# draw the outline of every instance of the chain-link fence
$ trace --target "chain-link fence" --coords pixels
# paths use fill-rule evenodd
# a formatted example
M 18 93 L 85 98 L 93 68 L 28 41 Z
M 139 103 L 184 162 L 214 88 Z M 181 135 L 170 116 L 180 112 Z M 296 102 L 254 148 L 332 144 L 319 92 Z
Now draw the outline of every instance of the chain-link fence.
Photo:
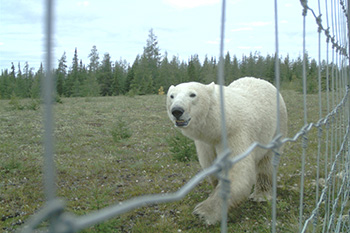
M 190 192 L 201 181 L 211 174 L 217 174 L 222 184 L 222 192 L 223 204 L 221 228 L 221 232 L 227 232 L 228 192 L 230 183 L 227 178 L 227 173 L 231 166 L 246 157 L 257 147 L 274 151 L 273 172 L 272 231 L 276 233 L 276 225 L 278 225 L 277 198 L 277 176 L 280 157 L 279 148 L 287 142 L 294 143 L 302 139 L 300 181 L 299 232 L 350 232 L 349 203 L 350 178 L 349 173 L 350 166 L 349 147 L 349 121 L 350 117 L 348 96 L 349 62 L 348 50 L 349 46 L 348 27 L 348 3 L 334 0 L 323 3 L 318 2 L 318 15 L 308 5 L 307 1 L 301 0 L 303 22 L 303 99 L 304 125 L 292 138 L 283 138 L 280 134 L 267 145 L 263 145 L 258 142 L 253 143 L 244 153 L 231 158 L 229 149 L 226 142 L 226 134 L 224 100 L 222 92 L 223 78 L 223 54 L 224 50 L 226 1 L 222 1 L 221 37 L 218 82 L 221 86 L 221 98 L 222 134 L 224 149 L 212 166 L 199 173 L 175 193 L 144 196 L 138 197 L 84 216 L 76 216 L 64 211 L 64 203 L 57 199 L 55 183 L 55 168 L 53 156 L 53 116 L 52 102 L 53 92 L 52 59 L 52 29 L 54 22 L 53 0 L 46 0 L 46 69 L 47 73 L 43 83 L 43 92 L 45 107 L 44 115 L 45 181 L 45 187 L 47 200 L 46 205 L 43 209 L 28 220 L 22 232 L 32 232 L 44 221 L 49 221 L 48 231 L 53 232 L 75 232 L 143 206 L 180 200 Z M 318 73 L 319 113 L 319 120 L 315 122 L 308 122 L 307 92 L 306 53 L 306 20 L 307 16 L 315 18 L 318 32 L 319 66 L 326 70 L 326 76 L 322 78 L 320 69 Z M 305 167 L 305 156 L 312 156 L 307 154 L 309 133 L 315 127 L 318 132 L 317 140 L 318 147 L 317 160 L 317 174 L 315 178 L 316 194 L 316 203 L 311 215 L 307 216 L 304 211 Z M 278 15 L 278 1 L 275 0 L 275 32 L 276 58 L 279 58 Z M 279 91 L 280 84 L 279 59 L 275 59 L 276 86 Z M 327 54 L 322 54 L 326 59 L 326 65 L 321 65 L 321 47 L 326 47 Z M 326 101 L 322 99 L 322 82 L 326 83 L 325 93 Z M 277 125 L 279 125 L 279 116 L 277 116 Z M 277 101 L 279 104 L 279 96 L 277 92 Z M 320 175 L 321 168 L 324 175 Z M 324 161 L 322 165 L 320 158 Z

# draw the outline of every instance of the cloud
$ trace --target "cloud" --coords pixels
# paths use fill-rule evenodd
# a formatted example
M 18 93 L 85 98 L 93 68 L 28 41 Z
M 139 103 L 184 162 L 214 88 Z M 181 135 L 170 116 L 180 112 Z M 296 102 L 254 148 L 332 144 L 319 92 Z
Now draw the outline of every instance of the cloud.
M 231 28 L 231 32 L 236 32 L 247 31 L 251 31 L 258 27 L 263 27 L 272 24 L 271 22 L 256 21 L 254 22 L 244 22 L 236 24 L 244 27 L 240 27 L 232 29 Z
M 90 4 L 90 2 L 88 1 L 80 1 L 76 3 L 78 7 L 79 6 L 80 8 L 80 6 L 85 7 L 89 6 Z
M 239 49 L 241 49 L 249 50 L 253 47 L 249 46 L 238 46 Z
M 243 27 L 241 28 L 232 29 L 231 32 L 248 31 L 250 31 L 254 29 L 251 27 Z
M 249 50 L 256 49 L 254 50 L 260 49 L 264 48 L 262 47 L 264 46 L 239 46 L 236 48 L 244 50 Z
M 255 27 L 259 27 L 266 26 L 272 24 L 272 22 L 265 22 L 261 21 L 257 21 L 255 22 L 250 22 L 244 23 L 240 23 L 240 25 L 244 26 Z
M 211 5 L 216 4 L 220 2 L 220 0 L 163 0 L 165 3 L 177 8 L 182 8 L 180 9 L 189 8 L 195 8 L 197 7 Z
M 208 41 L 205 43 L 210 44 L 215 44 L 215 45 L 220 43 L 217 41 Z
M 0 22 L 0 26 L 10 24 L 14 24 L 14 23 L 19 25 L 28 24 L 32 24 L 41 23 L 41 22 L 43 18 L 43 8 L 42 4 L 34 4 L 28 1 L 20 0 L 18 1 L 1 1 L 0 14 L 1 17 Z
M 208 44 L 219 45 L 220 43 L 220 38 L 215 39 L 217 40 L 211 40 L 205 42 Z M 224 40 L 225 44 L 230 43 L 231 39 L 226 39 Z

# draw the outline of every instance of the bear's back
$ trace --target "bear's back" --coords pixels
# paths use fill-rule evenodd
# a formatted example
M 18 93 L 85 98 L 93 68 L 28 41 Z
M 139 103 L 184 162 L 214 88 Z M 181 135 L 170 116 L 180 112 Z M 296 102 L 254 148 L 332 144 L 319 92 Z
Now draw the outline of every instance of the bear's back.
M 227 87 L 232 88 L 236 88 L 241 89 L 245 91 L 254 92 L 259 92 L 261 93 L 263 91 L 267 92 L 274 91 L 275 89 L 275 87 L 270 83 L 269 82 L 262 79 L 251 77 L 245 77 L 234 81 Z
M 251 77 L 245 77 L 237 80 L 231 83 L 228 87 L 229 90 L 237 96 L 240 96 L 241 102 L 241 107 L 240 111 L 244 113 L 242 115 L 249 119 L 245 119 L 251 123 L 257 125 L 261 124 L 261 128 L 267 126 L 271 127 L 276 121 L 276 92 L 277 90 L 274 85 L 265 80 Z M 280 103 L 281 131 L 283 135 L 287 136 L 287 111 L 285 103 L 282 96 L 280 94 Z M 247 117 L 250 113 L 252 117 Z

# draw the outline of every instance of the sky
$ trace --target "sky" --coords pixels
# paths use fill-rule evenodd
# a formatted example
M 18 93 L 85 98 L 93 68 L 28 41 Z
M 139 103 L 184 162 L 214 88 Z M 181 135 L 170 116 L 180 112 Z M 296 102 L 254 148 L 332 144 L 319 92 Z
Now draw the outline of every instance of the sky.
M 93 46 L 96 45 L 101 62 L 105 53 L 109 53 L 113 61 L 125 60 L 132 65 L 138 53 L 141 56 L 151 28 L 157 37 L 162 56 L 167 53 L 169 59 L 176 55 L 180 60 L 188 61 L 191 56 L 197 53 L 201 62 L 206 57 L 219 57 L 221 6 L 221 0 L 123 0 L 116 1 L 102 0 L 55 0 L 54 5 L 53 66 L 57 67 L 58 60 L 66 52 L 68 66 L 71 66 L 75 48 L 77 48 L 79 61 L 81 59 L 85 65 L 89 64 L 88 56 Z M 17 68 L 19 61 L 23 70 L 25 62 L 37 70 L 45 55 L 44 41 L 45 37 L 44 30 L 44 0 L 20 0 L 16 1 L 0 0 L 0 70 L 10 69 L 12 61 Z M 261 1 L 227 0 L 226 9 L 225 42 L 224 51 L 241 58 L 243 54 L 248 55 L 257 51 L 264 56 L 275 53 L 275 46 L 274 1 Z M 302 8 L 299 0 L 284 0 L 278 2 L 279 50 L 281 56 L 288 55 L 292 58 L 296 58 L 302 54 Z M 314 19 L 309 13 L 307 17 L 306 44 L 310 56 L 317 58 L 317 27 Z M 318 11 L 317 0 L 309 0 L 309 6 Z

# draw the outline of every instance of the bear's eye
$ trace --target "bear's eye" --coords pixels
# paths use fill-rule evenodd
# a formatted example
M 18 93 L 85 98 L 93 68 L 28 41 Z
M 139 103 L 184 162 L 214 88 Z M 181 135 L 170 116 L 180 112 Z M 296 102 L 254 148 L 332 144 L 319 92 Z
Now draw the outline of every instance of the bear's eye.
M 170 98 L 173 99 L 175 97 L 172 95 L 170 95 Z
M 190 96 L 192 98 L 196 97 L 196 94 L 195 93 L 191 93 Z

